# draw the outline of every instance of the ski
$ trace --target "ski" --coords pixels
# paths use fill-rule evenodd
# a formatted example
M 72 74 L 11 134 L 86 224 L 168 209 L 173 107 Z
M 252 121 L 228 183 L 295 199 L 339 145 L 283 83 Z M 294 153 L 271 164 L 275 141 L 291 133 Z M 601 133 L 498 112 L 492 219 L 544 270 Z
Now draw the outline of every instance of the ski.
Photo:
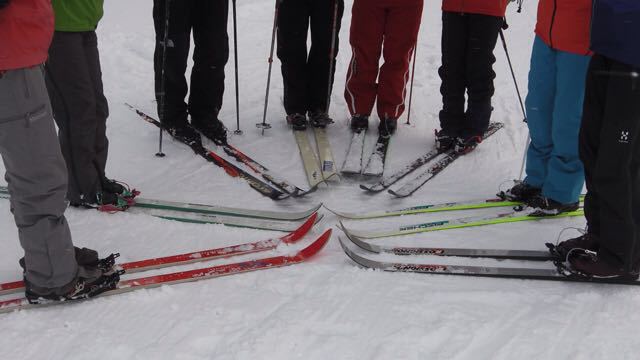
M 418 158 L 411 163 L 405 166 L 401 169 L 386 177 L 385 177 L 377 183 L 371 186 L 363 184 L 359 185 L 361 189 L 371 193 L 377 193 L 382 191 L 388 188 L 406 176 L 420 167 L 430 162 L 440 154 L 439 151 L 434 149 L 423 155 Z
M 322 174 L 322 178 L 326 181 L 337 175 L 336 167 L 335 162 L 328 137 L 327 138 L 326 128 L 320 127 L 313 127 L 314 135 L 318 152 L 320 159 L 320 166 Z
M 167 220 L 199 224 L 221 224 L 226 226 L 255 229 L 257 230 L 278 231 L 288 232 L 294 230 L 300 223 L 288 221 L 248 218 L 210 214 L 200 213 L 183 212 L 167 210 L 140 208 L 134 206 L 127 210 L 131 213 L 148 215 Z M 321 214 L 317 219 L 318 223 L 323 217 Z
M 366 130 L 362 130 L 358 132 L 352 132 L 352 136 L 347 152 L 346 156 L 341 169 L 341 173 L 345 175 L 360 175 L 362 171 L 363 154 L 366 137 Z
M 176 202 L 136 197 L 132 207 L 140 208 L 171 211 L 176 212 L 210 214 L 225 216 L 261 219 L 285 221 L 290 221 L 303 220 L 307 218 L 317 211 L 323 204 L 316 205 L 312 208 L 303 211 L 291 212 L 285 212 L 237 208 L 182 202 Z M 9 199 L 8 189 L 0 185 L 0 198 Z
M 292 244 L 297 242 L 310 232 L 316 222 L 317 214 L 313 214 L 307 221 L 295 230 L 288 234 L 279 238 L 263 240 L 250 243 L 243 244 L 214 249 L 200 251 L 130 262 L 116 265 L 116 269 L 123 270 L 129 274 L 175 266 L 179 266 L 194 263 L 242 255 L 275 249 L 282 243 L 287 244 Z M 15 282 L 0 283 L 0 296 L 7 295 L 24 291 L 24 281 L 13 281 Z
M 490 225 L 516 222 L 531 221 L 539 221 L 571 217 L 584 216 L 584 211 L 580 209 L 575 211 L 552 216 L 531 216 L 526 213 L 516 211 L 494 215 L 477 216 L 447 220 L 429 222 L 411 225 L 400 226 L 396 229 L 377 231 L 355 231 L 347 229 L 341 221 L 340 225 L 344 228 L 357 237 L 370 239 L 397 236 L 437 231 Z
M 416 255 L 450 256 L 479 258 L 477 257 L 500 259 L 524 260 L 539 261 L 551 261 L 555 259 L 548 250 L 543 251 L 527 250 L 477 249 L 479 248 L 450 248 L 428 247 L 402 247 L 372 244 L 352 234 L 344 228 L 341 229 L 352 243 L 362 249 L 374 253 L 388 253 L 401 256 Z
M 220 277 L 225 276 L 298 264 L 308 260 L 321 251 L 331 237 L 331 228 L 307 247 L 294 254 L 277 256 L 209 267 L 191 270 L 145 277 L 120 281 L 115 289 L 101 294 L 95 297 L 100 297 L 124 293 L 142 289 L 148 289 L 157 287 Z M 87 299 L 64 302 L 51 302 L 44 304 L 30 304 L 26 298 L 19 298 L 0 302 L 0 313 L 5 313 L 23 309 L 79 302 Z
M 430 213 L 450 211 L 470 210 L 503 207 L 512 207 L 524 205 L 521 202 L 507 201 L 497 198 L 486 199 L 465 201 L 434 204 L 420 205 L 401 209 L 376 211 L 357 213 L 335 211 L 325 206 L 324 207 L 328 210 L 341 218 L 353 220 L 359 220 L 379 218 Z M 583 201 L 585 195 L 581 195 L 580 201 Z
M 388 192 L 397 197 L 407 197 L 411 195 L 426 183 L 441 172 L 462 155 L 453 149 L 445 152 L 443 157 L 438 160 L 426 170 L 397 190 L 389 190 Z M 483 140 L 487 139 L 488 137 L 492 135 L 504 126 L 502 123 L 491 123 L 488 129 L 483 136 Z
M 371 154 L 363 171 L 363 175 L 367 176 L 376 177 L 381 177 L 384 172 L 385 163 L 390 142 L 391 136 L 379 136 L 377 140 L 372 153 Z
M 365 257 L 356 253 L 348 247 L 343 239 L 339 237 L 340 243 L 345 254 L 360 267 L 391 272 L 402 272 L 435 274 L 458 275 L 482 277 L 505 278 L 540 280 L 548 280 L 582 282 L 591 282 L 615 284 L 640 285 L 640 280 L 631 281 L 602 278 L 590 278 L 579 276 L 566 275 L 560 272 L 554 263 L 554 268 L 513 267 L 476 266 L 466 265 L 429 264 L 419 263 L 396 263 L 379 261 Z
M 240 178 L 248 182 L 248 183 L 253 189 L 274 200 L 283 200 L 291 195 L 275 188 L 269 184 L 257 178 L 226 160 L 214 152 L 201 145 L 188 145 L 194 152 L 202 157 L 206 160 L 212 162 L 223 169 L 226 173 L 232 177 Z M 157 120 L 153 118 L 129 104 L 124 104 L 138 114 L 141 119 L 160 128 L 164 129 L 164 126 Z
M 317 157 L 309 141 L 306 130 L 293 130 L 294 136 L 302 159 L 305 172 L 311 189 L 317 189 L 318 185 L 324 181 Z
M 235 147 L 229 144 L 223 144 L 222 147 L 224 151 L 238 161 L 244 164 L 257 174 L 261 175 L 264 179 L 268 181 L 285 192 L 295 197 L 299 197 L 305 195 L 313 190 L 304 190 L 292 184 L 285 179 L 277 175 L 264 166 L 248 156 Z

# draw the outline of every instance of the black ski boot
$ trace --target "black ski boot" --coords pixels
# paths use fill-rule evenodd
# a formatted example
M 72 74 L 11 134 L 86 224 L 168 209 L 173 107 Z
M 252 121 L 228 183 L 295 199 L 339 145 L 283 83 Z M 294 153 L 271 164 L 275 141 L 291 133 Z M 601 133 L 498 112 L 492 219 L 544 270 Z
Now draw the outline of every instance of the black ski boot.
M 227 130 L 223 123 L 215 116 L 211 116 L 204 118 L 194 118 L 192 115 L 192 126 L 203 135 L 218 145 L 227 145 Z
M 397 128 L 397 119 L 393 118 L 385 118 L 380 121 L 378 129 L 379 136 L 386 138 L 390 137 L 391 136 L 396 132 Z
M 527 202 L 533 198 L 541 194 L 541 189 L 536 187 L 531 186 L 523 181 L 515 181 L 515 185 L 511 188 L 505 191 L 502 191 L 497 194 L 497 196 L 506 201 Z
M 328 114 L 325 112 L 319 111 L 315 111 L 311 112 L 311 110 L 308 114 L 309 121 L 311 125 L 312 126 L 318 128 L 325 128 L 326 126 L 334 123 L 334 120 L 330 118 Z
M 578 237 L 566 240 L 559 243 L 555 245 L 550 243 L 545 244 L 549 249 L 550 253 L 559 261 L 565 261 L 570 252 L 575 249 L 579 249 L 592 251 L 597 252 L 599 249 L 599 240 L 597 236 L 593 234 L 587 233 Z
M 295 114 L 288 115 L 286 118 L 288 124 L 296 131 L 305 131 L 307 128 L 307 119 L 305 115 L 297 113 L 293 113 Z
M 166 129 L 169 134 L 173 137 L 179 141 L 184 143 L 191 147 L 195 150 L 194 148 L 198 148 L 202 147 L 201 137 L 199 133 L 190 125 L 185 123 L 185 124 L 167 126 Z
M 453 133 L 448 131 L 444 129 L 439 130 L 434 130 L 436 139 L 435 141 L 436 149 L 440 152 L 445 152 L 451 149 L 453 149 L 456 144 L 457 137 Z
M 57 289 L 47 289 L 38 287 L 31 284 L 25 279 L 25 295 L 30 304 L 41 304 L 58 301 L 65 301 L 80 300 L 94 297 L 117 287 L 122 271 L 113 271 L 105 272 L 98 268 L 78 265 L 78 276 L 69 284 Z
M 483 140 L 482 136 L 473 135 L 468 137 L 457 137 L 455 144 L 455 152 L 461 155 L 467 154 L 473 151 Z
M 639 278 L 640 272 L 640 263 L 633 266 L 630 271 L 626 270 L 624 265 L 621 261 L 617 261 L 614 256 L 604 256 L 599 252 L 595 252 L 587 250 L 582 250 L 576 249 L 569 254 L 568 259 L 570 266 L 569 270 L 572 274 L 588 278 L 596 278 L 617 279 L 623 281 L 635 281 Z
M 357 115 L 353 115 L 350 121 L 350 126 L 352 131 L 358 133 L 365 131 L 368 129 L 368 116 L 361 115 L 355 114 Z
M 109 192 L 103 190 L 92 195 L 84 198 L 78 201 L 70 201 L 70 205 L 74 207 L 84 207 L 106 212 L 118 212 L 127 210 L 130 206 L 130 202 L 115 193 Z
M 123 198 L 128 201 L 131 201 L 141 193 L 137 189 L 132 189 L 125 183 L 114 180 L 108 178 L 104 178 L 102 182 L 102 187 L 105 192 L 113 193 Z M 133 205 L 133 203 L 130 204 Z
M 570 203 L 564 204 L 556 201 L 552 199 L 546 197 L 542 195 L 538 195 L 530 199 L 526 204 L 531 211 L 528 216 L 555 216 L 564 213 L 575 211 L 579 209 L 579 202 Z

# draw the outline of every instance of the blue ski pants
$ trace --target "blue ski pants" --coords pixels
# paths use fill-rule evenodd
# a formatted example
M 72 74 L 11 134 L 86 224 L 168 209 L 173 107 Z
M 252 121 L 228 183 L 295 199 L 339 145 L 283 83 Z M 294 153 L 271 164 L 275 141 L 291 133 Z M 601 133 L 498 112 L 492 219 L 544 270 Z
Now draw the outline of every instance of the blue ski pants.
M 532 53 L 526 107 L 531 143 L 527 152 L 526 174 L 525 183 L 542 189 L 542 195 L 561 203 L 577 202 L 584 183 L 584 170 L 578 154 L 578 142 L 583 106 L 587 68 L 590 60 L 590 56 L 583 56 L 553 49 L 545 44 L 540 38 L 536 36 Z

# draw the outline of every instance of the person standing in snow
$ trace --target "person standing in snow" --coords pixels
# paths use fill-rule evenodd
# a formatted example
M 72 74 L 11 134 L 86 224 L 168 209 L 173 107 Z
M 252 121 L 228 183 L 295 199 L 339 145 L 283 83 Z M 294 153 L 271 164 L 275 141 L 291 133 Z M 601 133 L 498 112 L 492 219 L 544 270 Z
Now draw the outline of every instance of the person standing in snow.
M 52 0 L 55 17 L 55 31 L 49 51 L 49 58 L 46 65 L 46 82 L 53 109 L 54 117 L 59 128 L 59 140 L 67 166 L 69 183 L 67 196 L 72 206 L 101 207 L 117 210 L 127 208 L 127 199 L 133 196 L 126 188 L 117 182 L 107 178 L 105 174 L 108 152 L 108 140 L 106 136 L 106 122 L 108 115 L 108 104 L 103 92 L 102 77 L 95 29 L 103 14 L 103 0 Z
M 313 127 L 325 127 L 334 121 L 329 117 L 328 93 L 330 94 L 335 72 L 335 61 L 338 51 L 338 38 L 344 7 L 344 0 L 282 0 L 278 6 L 278 41 L 277 54 L 282 64 L 282 73 L 284 84 L 284 105 L 287 116 L 287 122 L 296 130 L 305 130 L 307 125 L 307 116 Z M 310 27 L 311 34 L 311 46 L 307 52 L 307 35 Z
M 529 90 L 526 100 L 526 108 L 531 142 L 527 153 L 526 178 L 500 196 L 513 201 L 522 201 L 530 207 L 533 215 L 554 215 L 575 210 L 579 208 L 579 196 L 584 184 L 584 169 L 578 153 L 578 135 L 580 126 L 587 68 L 590 60 L 589 39 L 592 0 L 574 0 L 570 1 L 540 0 L 529 77 Z
M 223 101 L 225 73 L 225 68 L 229 55 L 229 41 L 227 31 L 229 0 L 154 0 L 153 12 L 156 40 L 154 59 L 155 83 L 155 93 L 160 121 L 171 135 L 188 144 L 198 146 L 202 143 L 199 132 L 216 143 L 224 145 L 227 141 L 227 130 L 218 117 Z M 185 78 L 192 31 L 194 40 L 193 68 L 189 87 Z M 188 105 L 184 100 L 189 91 Z M 167 44 L 163 43 L 167 32 Z M 188 114 L 191 118 L 191 125 L 188 121 Z
M 0 32 L 2 39 L 0 50 L 0 152 L 5 166 L 12 212 L 19 231 L 19 239 L 26 255 L 20 262 L 24 269 L 26 295 L 30 302 L 37 303 L 42 299 L 55 300 L 69 300 L 93 296 L 115 287 L 119 279 L 117 273 L 106 274 L 95 265 L 100 261 L 93 250 L 74 248 L 64 212 L 66 208 L 67 172 L 56 134 L 44 78 L 42 65 L 46 58 L 54 26 L 54 18 L 50 0 L 0 0 Z
M 492 67 L 496 60 L 493 52 L 496 44 L 499 32 L 504 24 L 504 18 L 508 0 L 443 0 L 442 7 L 443 12 L 442 19 L 443 26 L 442 35 L 442 65 L 438 71 L 442 81 L 440 90 L 444 104 L 439 114 L 441 130 L 436 133 L 436 147 L 443 152 L 453 148 L 460 153 L 467 153 L 473 150 L 481 141 L 489 125 L 492 111 L 491 99 L 495 90 L 493 81 L 496 75 Z M 468 95 L 468 105 L 465 113 L 465 91 Z
M 378 130 L 381 136 L 390 136 L 396 131 L 398 119 L 405 109 L 406 87 L 409 77 L 409 63 L 416 46 L 423 7 L 423 0 L 354 0 L 350 36 L 350 41 L 353 53 L 349 67 L 346 82 L 345 97 L 351 117 L 351 129 L 357 133 L 368 128 L 368 119 L 377 100 L 377 111 L 380 121 Z M 384 56 L 384 64 L 379 68 L 380 55 Z
M 584 164 L 587 190 L 585 201 L 585 214 L 587 221 L 587 234 L 559 244 L 555 249 L 563 258 L 567 258 L 573 269 L 587 276 L 614 278 L 633 280 L 638 278 L 640 267 L 640 50 L 637 37 L 640 32 L 640 3 L 636 0 L 595 0 L 591 41 L 591 50 L 595 53 L 588 69 L 584 109 L 580 134 L 580 158 Z

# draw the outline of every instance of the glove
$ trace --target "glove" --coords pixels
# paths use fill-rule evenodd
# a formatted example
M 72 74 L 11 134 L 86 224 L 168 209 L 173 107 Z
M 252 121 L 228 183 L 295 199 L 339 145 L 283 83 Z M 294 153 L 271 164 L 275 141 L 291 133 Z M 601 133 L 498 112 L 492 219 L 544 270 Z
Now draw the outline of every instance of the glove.
M 8 6 L 9 1 L 10 0 L 0 0 L 0 9 L 4 8 L 7 4 Z

